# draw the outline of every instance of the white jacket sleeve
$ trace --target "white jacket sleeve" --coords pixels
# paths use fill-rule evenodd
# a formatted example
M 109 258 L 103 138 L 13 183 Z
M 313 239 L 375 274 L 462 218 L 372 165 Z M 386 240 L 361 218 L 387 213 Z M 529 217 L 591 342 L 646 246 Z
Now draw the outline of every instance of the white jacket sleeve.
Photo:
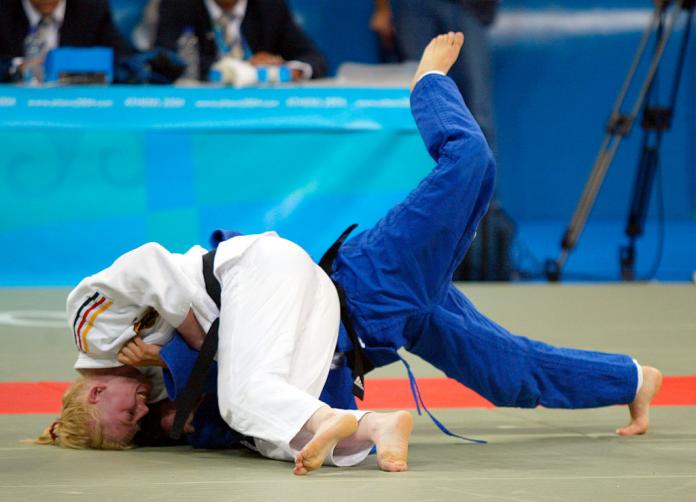
M 134 324 L 148 307 L 154 308 L 169 327 L 162 327 L 171 337 L 171 329 L 181 324 L 191 307 L 195 292 L 195 286 L 179 265 L 177 257 L 158 244 L 148 243 L 119 257 L 110 267 L 92 276 L 85 278 L 70 294 L 67 301 L 68 319 L 79 354 L 75 368 L 100 368 L 120 366 L 117 360 L 118 350 L 135 335 Z M 152 343 L 156 340 L 145 340 Z

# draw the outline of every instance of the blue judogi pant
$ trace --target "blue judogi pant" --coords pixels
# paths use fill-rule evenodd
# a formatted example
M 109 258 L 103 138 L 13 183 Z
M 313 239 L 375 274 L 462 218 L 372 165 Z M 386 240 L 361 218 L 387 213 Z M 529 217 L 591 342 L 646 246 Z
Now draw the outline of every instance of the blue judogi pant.
M 369 357 L 377 367 L 398 360 L 397 349 L 404 347 L 498 406 L 566 408 L 580 408 L 629 403 L 634 399 L 637 385 L 637 367 L 629 356 L 561 348 L 512 334 L 477 311 L 474 306 L 451 282 L 454 271 L 463 258 L 475 234 L 476 227 L 488 208 L 494 186 L 495 164 L 484 137 L 450 78 L 438 75 L 428 75 L 417 84 L 411 96 L 412 111 L 428 151 L 438 165 L 404 201 L 392 209 L 374 227 L 345 242 L 334 264 L 332 278 L 345 288 L 349 313 Z M 349 348 L 345 337 L 340 337 L 339 350 Z M 349 372 L 334 372 L 332 378 L 345 378 Z M 345 389 L 345 383 L 329 383 Z

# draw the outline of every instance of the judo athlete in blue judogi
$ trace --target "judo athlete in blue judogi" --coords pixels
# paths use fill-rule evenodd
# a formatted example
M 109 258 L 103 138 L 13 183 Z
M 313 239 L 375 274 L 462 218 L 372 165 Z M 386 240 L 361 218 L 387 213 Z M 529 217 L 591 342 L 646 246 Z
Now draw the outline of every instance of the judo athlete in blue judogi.
M 402 347 L 417 355 L 498 406 L 565 408 L 584 408 L 633 403 L 644 383 L 644 394 L 652 398 L 660 379 L 659 372 L 651 368 L 641 368 L 630 356 L 561 348 L 512 334 L 483 315 L 451 282 L 453 274 L 475 236 L 476 229 L 489 204 L 494 186 L 495 162 L 482 133 L 463 101 L 453 81 L 443 74 L 429 74 L 428 53 L 434 44 L 447 43 L 452 34 L 436 38 L 425 52 L 411 97 L 412 112 L 426 148 L 438 165 L 403 202 L 395 207 L 371 229 L 356 236 L 341 247 L 331 277 L 344 288 L 351 318 L 373 364 L 379 366 L 398 360 L 397 350 Z M 630 427 L 622 433 L 636 433 L 640 428 Z M 632 406 L 643 408 L 642 402 Z
M 450 34 L 437 37 L 426 50 L 413 86 L 411 106 L 415 121 L 436 166 L 404 201 L 389 211 L 374 227 L 351 238 L 339 250 L 331 270 L 331 278 L 344 289 L 346 309 L 371 363 L 376 367 L 400 360 L 397 350 L 404 347 L 496 405 L 514 407 L 582 408 L 629 404 L 632 419 L 627 427 L 617 430 L 620 435 L 641 434 L 647 430 L 649 405 L 661 382 L 661 374 L 653 368 L 640 366 L 630 356 L 561 348 L 513 334 L 483 315 L 451 282 L 454 270 L 463 258 L 476 233 L 477 226 L 488 207 L 494 187 L 495 162 L 482 133 L 467 108 L 453 81 L 444 74 L 450 66 L 442 62 L 442 46 L 450 46 L 458 53 L 457 40 L 460 35 Z M 356 408 L 351 389 L 354 377 L 344 358 L 334 357 L 339 366 L 332 368 L 321 399 L 336 408 Z M 192 363 L 185 360 L 191 357 L 182 341 L 161 351 L 179 381 L 185 382 Z M 205 420 L 198 420 L 196 445 L 206 446 L 206 440 L 217 435 L 205 433 Z M 342 325 L 336 353 L 349 353 L 353 349 Z

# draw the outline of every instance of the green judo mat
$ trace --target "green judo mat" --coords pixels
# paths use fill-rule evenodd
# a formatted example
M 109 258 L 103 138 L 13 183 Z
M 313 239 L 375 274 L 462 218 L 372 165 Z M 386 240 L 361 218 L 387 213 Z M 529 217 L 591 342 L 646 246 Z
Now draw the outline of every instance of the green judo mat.
M 613 431 L 628 422 L 626 407 L 579 410 L 484 408 L 440 408 L 432 411 L 453 431 L 489 441 L 486 445 L 471 444 L 442 435 L 427 417 L 416 417 L 407 473 L 379 472 L 373 455 L 354 468 L 324 468 L 301 479 L 292 475 L 292 464 L 264 459 L 246 450 L 210 451 L 180 447 L 135 449 L 121 452 L 75 451 L 21 442 L 38 434 L 55 416 L 50 414 L 0 414 L 0 492 L 2 500 L 298 500 L 504 500 L 508 501 L 571 500 L 696 500 L 696 402 L 688 402 L 695 390 L 686 386 L 672 398 L 682 405 L 658 405 L 651 412 L 651 430 L 642 437 L 620 438 Z M 696 286 L 683 284 L 580 285 L 465 285 L 461 288 L 483 312 L 515 332 L 558 345 L 632 354 L 639 362 L 661 368 L 669 382 L 693 382 L 696 371 Z M 0 383 L 7 388 L 17 382 L 64 381 L 72 379 L 75 349 L 62 313 L 67 289 L 0 289 Z M 368 375 L 368 379 L 405 379 L 403 368 L 395 364 Z M 440 378 L 444 375 L 408 354 L 418 378 Z M 6 406 L 9 393 L 1 397 Z

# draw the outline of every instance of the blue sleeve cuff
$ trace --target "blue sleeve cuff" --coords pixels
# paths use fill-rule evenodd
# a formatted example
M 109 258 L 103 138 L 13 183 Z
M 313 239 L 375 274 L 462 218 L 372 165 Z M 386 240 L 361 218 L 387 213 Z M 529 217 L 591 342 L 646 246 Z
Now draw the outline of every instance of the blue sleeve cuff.
M 235 230 L 221 229 L 215 229 L 211 234 L 209 239 L 209 243 L 212 249 L 216 249 L 221 242 L 225 241 L 237 236 L 243 235 L 242 233 Z

